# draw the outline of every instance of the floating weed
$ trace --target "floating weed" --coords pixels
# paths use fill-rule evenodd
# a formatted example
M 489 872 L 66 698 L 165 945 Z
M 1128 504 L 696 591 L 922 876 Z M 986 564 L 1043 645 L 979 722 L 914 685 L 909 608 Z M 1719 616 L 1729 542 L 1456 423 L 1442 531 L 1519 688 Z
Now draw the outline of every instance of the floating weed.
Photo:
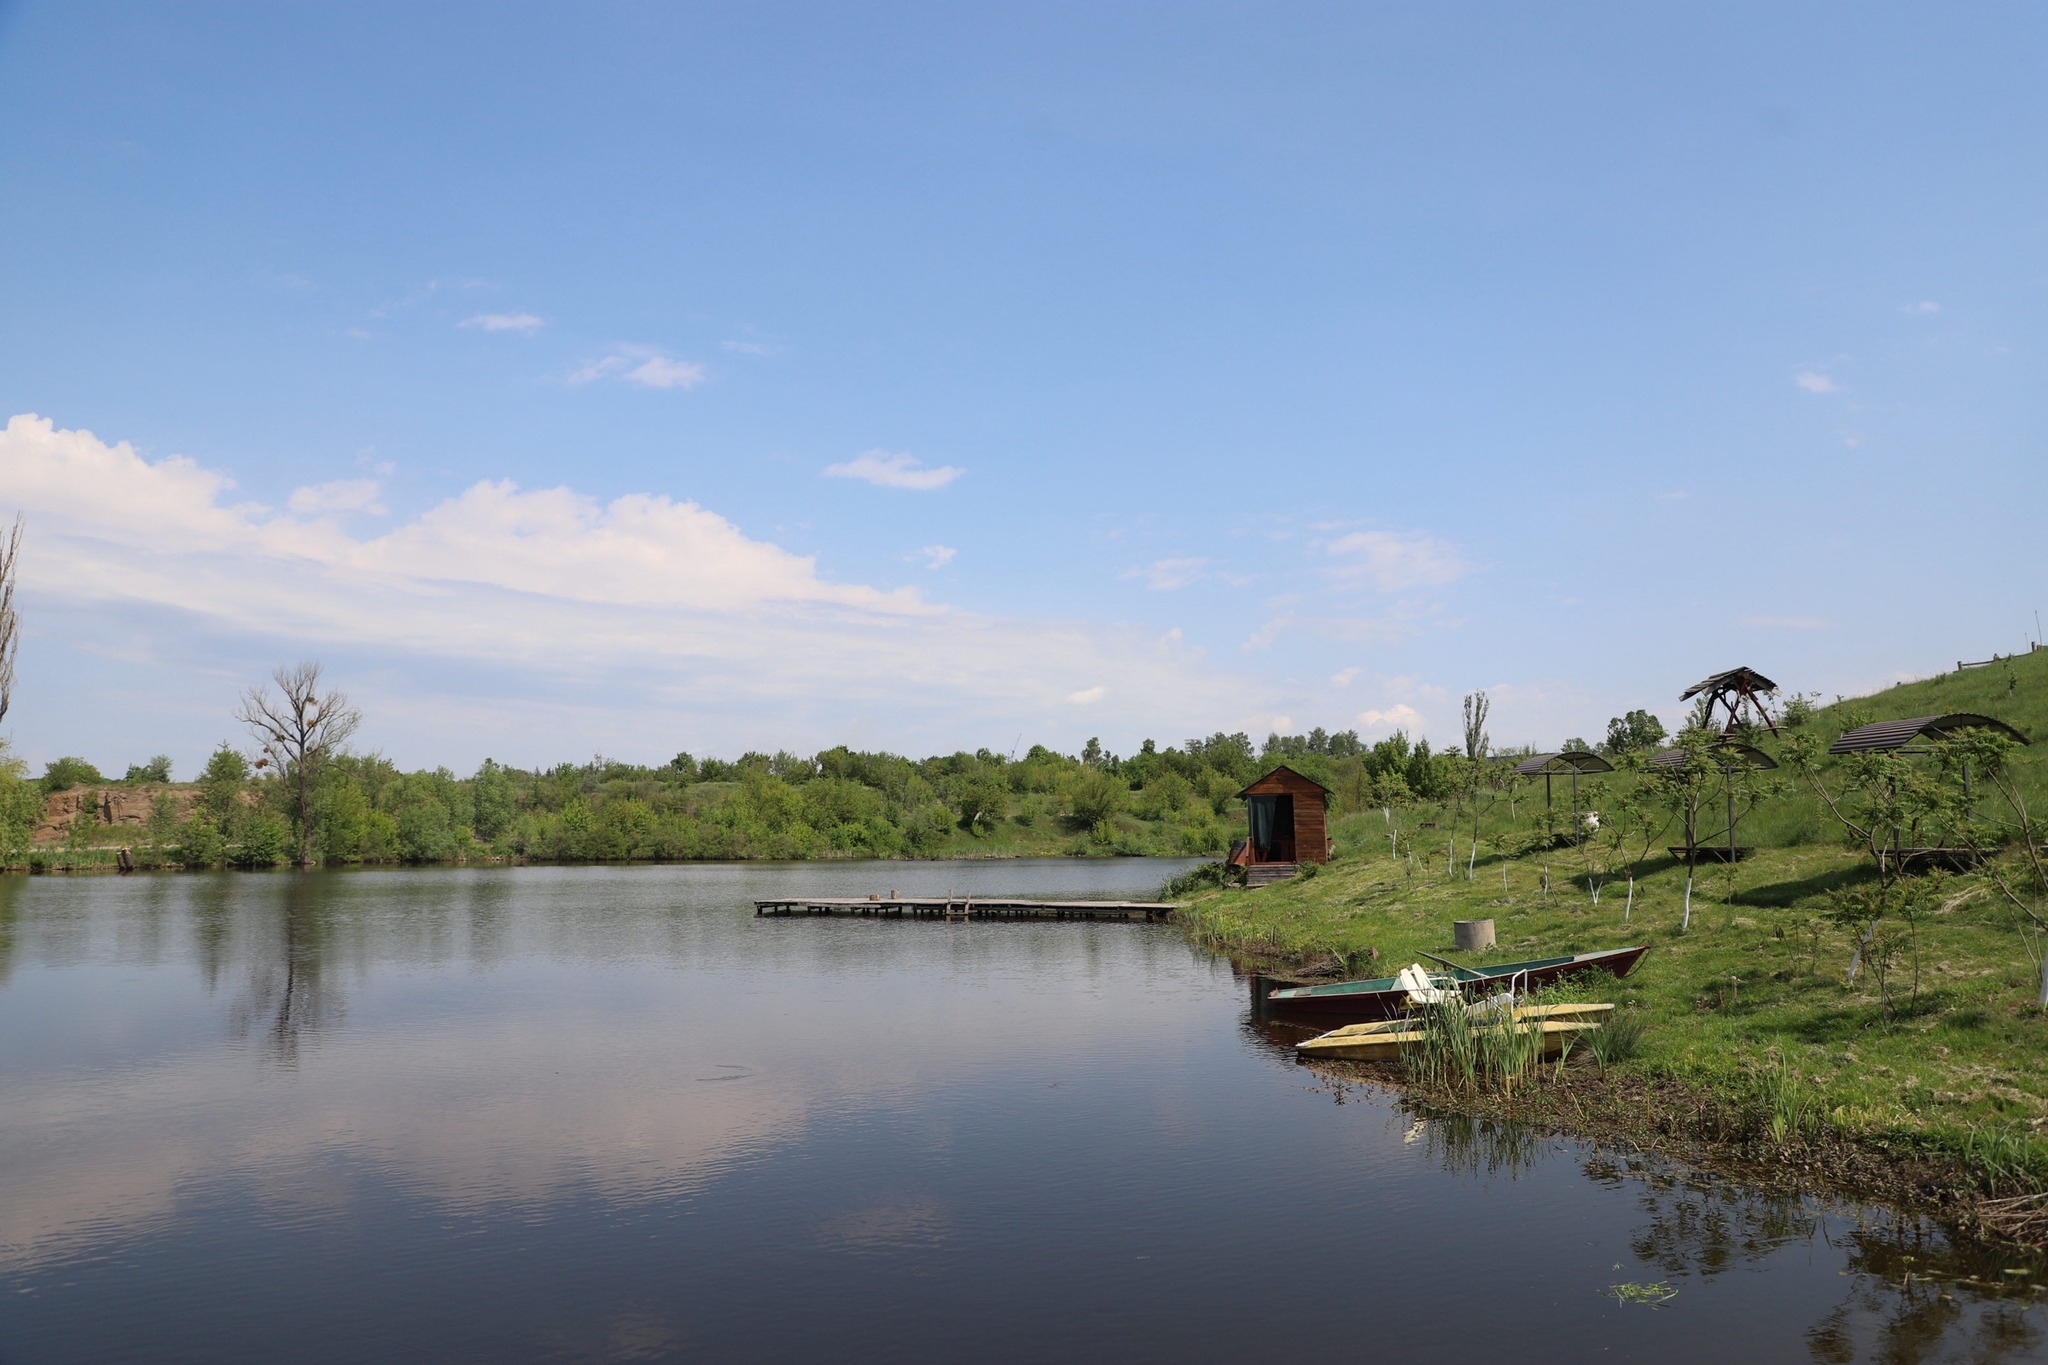
M 1608 1286 L 1607 1292 L 1613 1295 L 1620 1304 L 1640 1304 L 1654 1309 L 1674 1298 L 1679 1290 L 1668 1283 L 1662 1281 L 1647 1283 L 1621 1283 Z

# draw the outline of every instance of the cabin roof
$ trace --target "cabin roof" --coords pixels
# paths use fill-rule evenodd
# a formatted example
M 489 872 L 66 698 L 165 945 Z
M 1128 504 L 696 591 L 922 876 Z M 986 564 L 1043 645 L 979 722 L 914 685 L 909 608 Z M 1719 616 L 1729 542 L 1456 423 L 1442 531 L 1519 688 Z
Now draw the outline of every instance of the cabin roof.
M 1331 789 L 1285 765 L 1278 765 L 1237 793 L 1240 798 L 1256 794 L 1272 794 L 1271 790 L 1261 791 L 1269 783 L 1282 790 L 1298 790 L 1312 788 L 1328 796 Z
M 1976 713 L 1947 713 L 1871 723 L 1845 732 L 1829 748 L 1831 754 L 1900 750 L 1923 736 L 1935 739 L 1947 738 L 1953 732 L 1977 728 L 1992 729 L 2022 744 L 2030 743 L 2022 732 L 2002 721 Z
M 1748 768 L 1754 770 L 1766 770 L 1778 768 L 1778 764 L 1768 753 L 1752 745 L 1732 741 L 1714 744 L 1707 752 L 1714 756 L 1718 765 L 1727 768 Z M 1685 764 L 1689 751 L 1682 747 L 1672 747 L 1660 751 L 1650 758 L 1649 766 L 1662 768 L 1678 768 Z
M 1695 684 L 1682 693 L 1680 700 L 1688 700 L 1703 692 L 1714 691 L 1731 686 L 1746 686 L 1750 691 L 1760 693 L 1773 693 L 1777 691 L 1777 684 L 1749 667 L 1740 667 L 1713 675 Z
M 1570 750 L 1562 752 L 1539 754 L 1518 763 L 1514 770 L 1518 775 L 1532 775 L 1580 773 L 1602 773 L 1614 771 L 1612 765 L 1603 758 L 1588 750 Z

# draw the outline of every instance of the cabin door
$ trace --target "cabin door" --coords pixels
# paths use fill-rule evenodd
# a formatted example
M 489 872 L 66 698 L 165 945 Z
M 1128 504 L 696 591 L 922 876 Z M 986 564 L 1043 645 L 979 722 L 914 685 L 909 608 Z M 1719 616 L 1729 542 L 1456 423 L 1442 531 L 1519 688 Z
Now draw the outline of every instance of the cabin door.
M 1295 857 L 1294 798 L 1289 794 L 1257 795 L 1246 798 L 1249 834 L 1255 862 L 1292 862 Z

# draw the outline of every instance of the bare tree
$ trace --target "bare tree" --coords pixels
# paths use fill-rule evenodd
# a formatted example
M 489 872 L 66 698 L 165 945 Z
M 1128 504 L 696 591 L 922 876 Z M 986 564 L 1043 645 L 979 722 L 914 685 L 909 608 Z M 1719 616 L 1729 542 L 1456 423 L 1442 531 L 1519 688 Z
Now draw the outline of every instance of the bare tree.
M 0 539 L 0 719 L 4 719 L 11 702 L 11 693 L 15 675 L 15 660 L 19 642 L 18 619 L 13 600 L 18 570 L 18 553 L 23 533 L 24 521 L 18 514 L 6 537 Z
M 310 862 L 312 801 L 323 763 L 356 731 L 362 716 L 338 689 L 319 694 L 320 664 L 306 661 L 295 666 L 279 666 L 272 676 L 279 695 L 274 695 L 269 686 L 250 687 L 235 714 L 253 732 L 263 752 L 289 789 L 291 819 L 298 847 L 297 864 Z
M 1466 695 L 1463 700 L 1464 743 L 1468 760 L 1476 762 L 1486 757 L 1490 746 L 1490 738 L 1483 727 L 1491 704 L 1483 690 Z

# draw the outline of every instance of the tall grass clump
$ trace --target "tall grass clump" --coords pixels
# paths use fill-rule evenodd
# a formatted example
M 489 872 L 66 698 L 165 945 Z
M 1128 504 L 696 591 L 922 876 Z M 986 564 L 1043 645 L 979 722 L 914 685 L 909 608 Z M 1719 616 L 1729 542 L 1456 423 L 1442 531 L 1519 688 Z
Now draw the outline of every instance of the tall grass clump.
M 1616 1009 L 1600 1027 L 1585 1034 L 1584 1039 L 1597 1065 L 1604 1070 L 1632 1059 L 1640 1050 L 1646 1031 L 1646 1025 L 1640 1011 L 1633 1009 Z
M 1816 1124 L 1817 1118 L 1807 1083 L 1781 1051 L 1773 1049 L 1766 1060 L 1754 1069 L 1752 1078 L 1757 1106 L 1764 1130 L 1774 1144 L 1781 1145 Z

